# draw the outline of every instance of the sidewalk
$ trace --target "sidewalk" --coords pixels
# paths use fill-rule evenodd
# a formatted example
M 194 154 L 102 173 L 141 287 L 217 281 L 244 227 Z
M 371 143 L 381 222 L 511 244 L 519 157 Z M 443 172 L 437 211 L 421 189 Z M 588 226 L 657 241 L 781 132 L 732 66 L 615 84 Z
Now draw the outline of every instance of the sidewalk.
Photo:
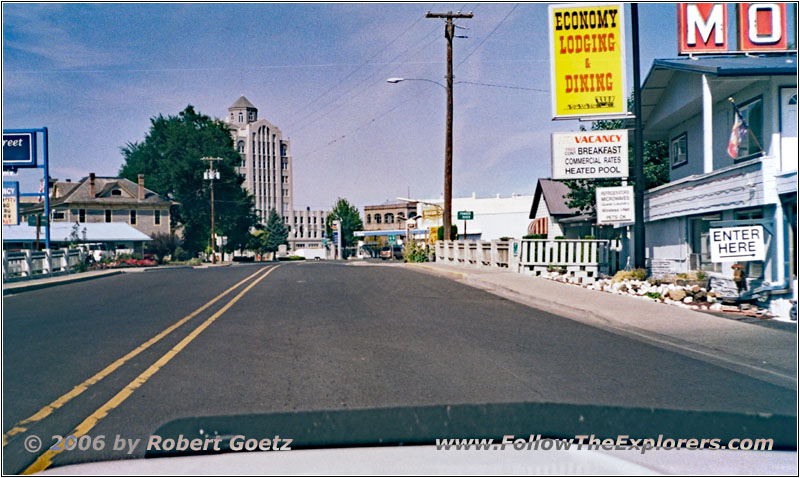
M 57 276 L 38 279 L 16 281 L 3 283 L 3 295 L 13 294 L 65 284 L 90 280 L 124 273 L 126 269 L 109 269 L 105 270 L 90 271 L 79 273 L 66 274 Z
M 729 319 L 630 296 L 624 296 L 582 288 L 577 286 L 502 270 L 473 268 L 435 263 L 403 264 L 413 270 L 440 275 L 538 309 L 663 347 L 783 386 L 797 388 L 797 328 L 773 328 Z

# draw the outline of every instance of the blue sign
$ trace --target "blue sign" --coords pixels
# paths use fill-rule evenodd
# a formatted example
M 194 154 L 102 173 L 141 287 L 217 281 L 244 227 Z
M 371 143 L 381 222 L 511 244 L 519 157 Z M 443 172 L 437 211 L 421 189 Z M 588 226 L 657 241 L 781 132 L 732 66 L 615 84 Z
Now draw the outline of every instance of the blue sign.
M 2 211 L 3 219 L 3 225 L 19 225 L 19 183 L 15 181 L 11 182 L 3 181 L 3 195 L 2 193 L 3 201 Z
M 33 131 L 27 132 L 3 133 L 3 169 L 29 168 L 33 168 L 37 167 L 36 143 L 36 133 Z

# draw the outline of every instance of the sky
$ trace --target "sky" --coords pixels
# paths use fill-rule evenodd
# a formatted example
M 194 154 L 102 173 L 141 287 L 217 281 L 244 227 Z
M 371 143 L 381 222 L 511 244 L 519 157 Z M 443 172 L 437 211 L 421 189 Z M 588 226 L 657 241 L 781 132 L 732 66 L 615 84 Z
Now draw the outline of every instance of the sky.
M 537 179 L 550 176 L 550 132 L 577 130 L 578 121 L 551 121 L 546 4 L 477 3 L 192 4 L 4 3 L 2 7 L 3 129 L 49 127 L 51 178 L 78 180 L 90 174 L 115 176 L 123 163 L 122 146 L 145 139 L 152 116 L 175 115 L 191 104 L 200 112 L 221 119 L 238 96 L 245 95 L 258 109 L 258 116 L 275 124 L 292 143 L 294 208 L 329 209 L 340 196 L 361 208 L 400 197 L 437 198 L 442 194 L 446 96 L 444 90 L 426 81 L 386 82 L 391 76 L 444 82 L 446 45 L 442 20 L 425 18 L 425 11 L 474 11 L 474 18 L 457 21 L 457 34 L 469 37 L 454 39 L 454 81 L 500 85 L 504 87 L 457 83 L 454 89 L 453 193 L 455 197 L 533 194 Z M 677 57 L 676 5 L 663 3 L 639 6 L 642 80 L 655 59 Z M 18 176 L 23 188 L 36 192 L 36 172 L 28 170 Z

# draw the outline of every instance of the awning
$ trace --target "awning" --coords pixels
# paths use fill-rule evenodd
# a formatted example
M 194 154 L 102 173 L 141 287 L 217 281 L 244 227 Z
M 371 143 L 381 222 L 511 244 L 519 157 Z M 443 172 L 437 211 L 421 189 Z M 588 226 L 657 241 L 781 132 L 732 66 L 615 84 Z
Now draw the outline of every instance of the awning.
M 405 229 L 400 229 L 396 230 L 391 230 L 369 231 L 355 231 L 354 234 L 355 237 L 368 237 L 379 236 L 400 235 L 405 236 L 407 232 Z M 413 234 L 426 234 L 430 231 L 426 229 L 414 229 L 410 231 Z
M 131 226 L 124 223 L 80 223 L 77 232 L 80 242 L 135 242 L 152 241 L 150 237 Z M 4 225 L 2 228 L 3 242 L 28 242 L 36 240 L 36 226 L 22 225 Z M 70 236 L 73 231 L 74 223 L 52 223 L 50 227 L 50 242 L 72 242 Z M 44 241 L 46 227 L 42 226 L 39 233 L 40 240 Z

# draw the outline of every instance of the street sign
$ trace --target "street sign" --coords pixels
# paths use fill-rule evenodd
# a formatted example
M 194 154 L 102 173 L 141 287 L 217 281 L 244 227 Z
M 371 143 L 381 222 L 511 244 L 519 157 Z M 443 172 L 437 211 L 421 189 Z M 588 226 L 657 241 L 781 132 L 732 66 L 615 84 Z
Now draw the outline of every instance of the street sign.
M 472 211 L 458 211 L 458 220 L 472 220 L 474 217 L 474 212 Z
M 389 235 L 388 238 L 389 244 L 392 245 L 392 246 L 396 244 L 396 236 L 394 235 Z
M 760 225 L 742 226 L 710 229 L 709 234 L 711 262 L 734 262 L 763 261 L 765 257 L 764 228 Z
M 2 209 L 3 225 L 19 225 L 19 183 L 16 181 L 3 182 Z
M 603 131 L 583 131 L 563 133 L 552 133 L 551 137 L 552 179 L 611 178 L 618 178 L 627 177 L 629 173 L 628 162 L 628 130 L 605 130 Z
M 32 131 L 25 132 L 3 133 L 3 169 L 26 168 L 33 168 L 37 167 L 36 147 L 36 133 Z
M 557 119 L 618 117 L 627 115 L 626 57 L 625 52 L 626 45 L 623 3 L 581 4 L 570 5 L 549 5 L 548 10 L 552 118 Z
M 631 222 L 635 222 L 635 214 L 634 191 L 632 186 L 615 187 L 596 188 L 596 200 L 597 224 L 611 224 Z
M 27 218 L 27 224 L 30 226 L 35 227 L 37 223 L 37 215 L 29 215 Z M 48 225 L 48 221 L 46 217 L 42 216 L 41 215 L 40 226 L 44 226 Z

